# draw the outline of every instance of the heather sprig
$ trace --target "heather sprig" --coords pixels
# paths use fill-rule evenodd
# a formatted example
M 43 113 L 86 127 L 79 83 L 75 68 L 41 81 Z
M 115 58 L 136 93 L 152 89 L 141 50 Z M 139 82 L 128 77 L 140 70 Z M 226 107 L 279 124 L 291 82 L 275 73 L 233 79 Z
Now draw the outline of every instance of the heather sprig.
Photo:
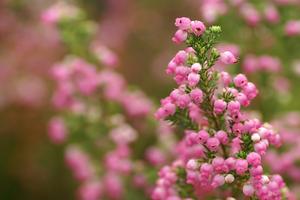
M 159 136 L 172 141 L 172 135 L 168 133 L 168 125 L 151 121 L 149 116 L 152 116 L 153 105 L 143 92 L 136 90 L 131 90 L 123 77 L 112 69 L 118 64 L 116 55 L 106 47 L 98 43 L 92 43 L 91 39 L 95 36 L 90 26 L 92 23 L 77 9 L 71 5 L 58 3 L 43 14 L 43 19 L 48 19 L 58 32 L 69 54 L 63 61 L 56 64 L 51 68 L 51 76 L 55 83 L 52 101 L 53 105 L 56 110 L 56 116 L 49 121 L 49 139 L 56 144 L 64 145 L 66 163 L 74 177 L 78 182 L 78 198 L 84 200 L 96 200 L 101 198 L 112 199 L 121 199 L 127 195 L 134 198 L 141 192 L 133 194 L 127 194 L 126 190 L 138 189 L 145 192 L 149 190 L 150 184 L 147 179 L 148 169 L 160 166 L 166 162 L 169 149 L 161 144 Z M 139 134 L 143 134 L 142 138 L 146 140 L 151 137 L 146 146 L 140 146 L 145 144 L 145 140 L 137 140 Z M 160 135 L 156 135 L 156 130 L 160 128 Z
M 253 99 L 257 96 L 258 92 L 255 85 L 247 80 L 245 75 L 239 74 L 232 78 L 227 72 L 217 70 L 214 66 L 218 60 L 226 65 L 237 63 L 237 58 L 229 51 L 219 53 L 214 47 L 222 28 L 215 26 L 208 28 L 200 21 L 191 21 L 188 17 L 176 18 L 175 24 L 178 28 L 172 40 L 176 43 L 186 42 L 187 48 L 178 52 L 168 65 L 166 72 L 174 77 L 178 87 L 171 92 L 169 96 L 161 100 L 161 106 L 156 113 L 156 118 L 170 121 L 184 132 L 182 139 L 177 146 L 177 158 L 172 165 L 163 167 L 159 173 L 159 179 L 151 197 L 155 200 L 166 199 L 197 199 L 226 197 L 230 199 L 242 198 L 242 194 L 251 199 L 284 199 L 288 194 L 285 184 L 279 175 L 266 175 L 262 163 L 263 156 L 270 145 L 281 146 L 280 137 L 269 124 L 261 122 L 257 119 L 251 119 L 246 113 L 242 112 L 242 107 L 248 107 Z

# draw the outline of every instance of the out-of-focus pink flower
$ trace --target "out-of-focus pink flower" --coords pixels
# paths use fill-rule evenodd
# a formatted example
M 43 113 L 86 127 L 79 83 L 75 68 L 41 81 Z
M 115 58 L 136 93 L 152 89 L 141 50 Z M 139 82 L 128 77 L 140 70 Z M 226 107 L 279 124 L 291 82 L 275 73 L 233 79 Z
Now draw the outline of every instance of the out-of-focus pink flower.
M 280 18 L 279 12 L 278 11 L 275 6 L 271 5 L 267 5 L 264 10 L 264 14 L 267 21 L 273 24 L 275 24 L 279 22 Z
M 56 117 L 55 117 L 51 119 L 48 126 L 48 133 L 49 137 L 53 143 L 58 144 L 63 143 L 65 140 L 67 136 L 67 130 L 65 126 L 65 124 L 62 118 Z
M 65 153 L 65 159 L 67 166 L 71 169 L 74 176 L 78 181 L 84 181 L 92 178 L 94 174 L 94 171 L 90 163 L 90 161 L 88 157 L 82 150 L 77 147 L 73 146 L 72 146 L 68 148 Z
M 300 34 L 300 20 L 291 20 L 287 22 L 285 26 L 285 33 L 289 36 L 295 36 Z
M 149 162 L 153 165 L 155 166 L 159 166 L 165 163 L 166 161 L 166 159 L 164 154 L 159 148 L 151 147 L 153 148 L 149 148 L 146 152 L 146 157 Z
M 78 195 L 80 200 L 99 200 L 99 199 L 102 194 L 102 183 L 99 181 L 88 181 L 80 186 L 78 191 Z
M 114 68 L 118 65 L 118 58 L 115 53 L 108 48 L 102 45 L 95 45 L 97 44 L 93 45 L 92 50 L 97 58 L 106 66 Z

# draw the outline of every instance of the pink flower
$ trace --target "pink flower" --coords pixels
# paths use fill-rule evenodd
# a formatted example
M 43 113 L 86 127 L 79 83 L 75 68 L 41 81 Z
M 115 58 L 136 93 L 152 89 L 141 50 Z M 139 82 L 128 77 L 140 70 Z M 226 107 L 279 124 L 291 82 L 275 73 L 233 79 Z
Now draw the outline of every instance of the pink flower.
M 214 112 L 217 114 L 222 114 L 226 108 L 227 105 L 226 102 L 220 99 L 219 99 L 215 101 L 214 104 Z
M 227 170 L 224 159 L 221 157 L 217 157 L 213 159 L 212 163 L 213 169 L 214 167 L 215 172 L 220 173 L 225 172 L 223 171 L 227 171 Z
M 234 157 L 230 157 L 226 159 L 225 162 L 226 166 L 230 169 L 228 170 L 234 170 L 235 169 L 236 159 Z
M 209 138 L 206 142 L 206 144 L 209 150 L 213 151 L 217 151 L 219 148 L 220 142 L 217 138 L 211 137 L 213 138 Z
M 212 184 L 211 184 L 213 188 L 216 188 L 223 185 L 225 183 L 225 179 L 223 175 L 218 174 L 214 176 L 213 179 Z
M 249 154 L 248 153 L 247 159 L 248 163 L 253 166 L 256 167 L 260 165 L 261 165 L 261 157 L 258 153 L 252 152 Z
M 246 3 L 242 5 L 240 10 L 243 17 L 245 19 L 249 26 L 255 26 L 260 22 L 261 18 L 258 11 L 251 4 Z
M 230 84 L 232 80 L 230 74 L 226 72 L 221 72 L 221 78 L 222 82 L 226 88 L 229 84 Z
M 217 132 L 215 136 L 222 144 L 227 144 L 228 142 L 228 136 L 226 132 L 221 130 Z
M 191 99 L 189 95 L 187 94 L 182 94 L 184 95 L 180 95 L 177 100 L 176 103 L 177 106 L 181 108 L 186 108 L 189 104 L 191 101 Z
M 180 51 L 176 54 L 174 58 L 174 62 L 179 65 L 179 64 L 183 64 L 187 61 L 188 55 L 185 51 L 182 50 Z
M 201 165 L 200 169 L 200 173 L 203 174 L 211 174 L 213 172 L 213 168 L 212 165 L 205 163 Z
M 199 21 L 192 21 L 191 24 L 191 28 L 194 34 L 198 36 L 202 35 L 205 31 L 206 29 L 205 24 L 204 26 L 203 22 Z
M 244 93 L 238 93 L 237 97 L 236 95 L 236 99 L 242 106 L 246 107 L 250 105 L 250 102 L 247 97 Z
M 232 128 L 234 133 L 238 136 L 243 132 L 244 128 L 243 124 L 241 123 L 235 123 Z
M 247 160 L 242 159 L 238 159 L 236 162 L 235 166 L 236 172 L 238 175 L 241 175 L 245 173 L 248 169 L 248 164 Z
M 191 22 L 191 20 L 189 18 L 185 17 L 179 17 L 181 18 L 176 18 L 175 22 L 175 26 L 179 28 L 180 30 L 184 30 L 184 31 L 190 28 Z
M 186 40 L 188 35 L 186 31 L 181 30 L 177 30 L 175 34 L 172 39 L 172 41 L 176 43 L 177 44 L 179 44 L 185 41 Z
M 191 91 L 190 96 L 191 98 L 194 103 L 198 104 L 202 103 L 203 99 L 203 93 L 201 89 L 197 88 L 196 88 Z
M 265 143 L 267 142 L 261 141 L 259 142 L 255 144 L 254 143 L 254 147 L 255 151 L 261 155 L 264 155 L 266 152 L 268 145 Z
M 227 106 L 227 109 L 230 114 L 237 114 L 240 110 L 240 103 L 237 101 L 230 101 Z
M 191 66 L 192 72 L 197 73 L 202 69 L 202 67 L 200 63 L 195 63 Z
M 248 81 L 245 75 L 241 74 L 238 74 L 233 80 L 236 87 L 241 88 L 243 88 L 248 82 Z
M 48 131 L 49 137 L 53 143 L 58 144 L 60 144 L 64 142 L 66 138 L 67 134 L 67 131 L 63 119 L 59 118 L 60 117 L 55 117 L 54 119 L 53 117 L 49 123 L 48 127 Z
M 244 195 L 248 196 L 252 196 L 254 193 L 254 188 L 250 185 L 244 185 L 243 187 L 243 191 Z
M 82 181 L 90 179 L 93 175 L 93 169 L 90 163 L 89 157 L 80 149 L 76 147 L 69 147 L 66 152 L 65 154 L 65 158 L 67 166 L 72 170 L 74 176 L 77 180 Z
M 171 60 L 168 65 L 166 71 L 167 74 L 171 74 L 174 75 L 175 73 L 175 72 L 177 65 L 173 60 Z
M 162 165 L 164 162 L 165 164 L 166 158 L 164 154 L 161 150 L 161 149 L 154 147 L 150 148 L 149 148 L 146 153 L 147 160 L 153 165 L 156 166 Z
M 188 82 L 191 87 L 195 87 L 198 83 L 200 79 L 200 75 L 196 73 L 193 73 L 193 72 L 189 74 L 188 77 Z
M 249 82 L 248 82 L 246 86 L 243 87 L 242 92 L 246 95 L 249 100 L 251 100 L 255 98 L 257 96 L 258 92 L 257 88 L 256 87 L 253 83 Z
M 200 130 L 198 133 L 198 138 L 201 144 L 203 144 L 208 140 L 209 136 L 208 132 L 204 130 Z
M 255 56 L 251 55 L 247 55 L 244 59 L 244 61 L 242 66 L 245 73 L 253 73 L 259 69 L 259 65 L 258 60 Z
M 297 20 L 291 20 L 290 22 L 289 20 L 285 26 L 285 33 L 289 36 L 295 36 L 300 34 L 300 20 L 296 21 Z
M 191 159 L 187 162 L 186 167 L 189 171 L 190 170 L 196 171 L 199 167 L 200 166 L 198 162 L 196 161 L 198 160 L 192 159 Z
M 229 51 L 226 51 L 220 54 L 220 61 L 225 64 L 227 65 L 229 64 L 233 64 L 237 62 L 237 60 L 235 56 Z
M 92 181 L 90 182 L 84 183 L 84 184 L 80 186 L 79 190 L 79 194 L 78 194 L 80 199 L 83 200 L 98 200 L 100 197 L 102 193 L 102 186 L 101 182 L 97 181 Z
M 264 14 L 267 21 L 273 24 L 275 24 L 279 22 L 280 18 L 278 11 L 273 5 L 267 5 L 264 11 Z

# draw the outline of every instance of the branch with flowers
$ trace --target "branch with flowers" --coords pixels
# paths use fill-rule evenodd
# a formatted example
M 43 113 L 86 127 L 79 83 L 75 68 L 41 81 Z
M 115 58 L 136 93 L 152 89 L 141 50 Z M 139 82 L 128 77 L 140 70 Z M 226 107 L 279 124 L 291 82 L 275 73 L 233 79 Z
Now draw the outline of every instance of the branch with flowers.
M 64 3 L 57 3 L 42 14 L 42 19 L 46 24 L 52 26 L 58 33 L 69 54 L 65 59 L 52 67 L 51 75 L 55 83 L 52 102 L 56 110 L 56 116 L 49 121 L 49 137 L 52 142 L 63 146 L 65 150 L 65 161 L 71 173 L 78 183 L 77 197 L 83 200 L 112 199 L 119 199 L 146 198 L 152 185 L 151 181 L 155 175 L 154 171 L 168 160 L 171 153 L 172 144 L 175 139 L 171 133 L 172 129 L 165 123 L 157 123 L 151 119 L 153 107 L 152 102 L 141 91 L 131 90 L 123 77 L 113 70 L 118 63 L 116 55 L 103 45 L 96 43 L 90 45 L 94 35 L 95 25 L 75 6 Z M 167 140 L 172 143 L 164 144 L 162 140 Z
M 178 52 L 168 65 L 166 72 L 174 77 L 178 87 L 171 92 L 169 96 L 161 100 L 161 106 L 156 113 L 156 118 L 169 121 L 183 132 L 184 136 L 177 146 L 177 157 L 171 165 L 163 167 L 160 171 L 156 186 L 152 194 L 152 199 L 156 200 L 173 199 L 203 199 L 216 198 L 239 199 L 243 198 L 252 199 L 288 199 L 290 194 L 283 180 L 280 175 L 267 174 L 261 162 L 270 144 L 278 148 L 281 144 L 280 137 L 270 124 L 260 122 L 258 119 L 251 119 L 242 111 L 242 107 L 248 107 L 253 99 L 257 96 L 258 92 L 255 85 L 247 80 L 245 75 L 239 74 L 232 78 L 229 73 L 215 69 L 214 64 L 219 61 L 227 65 L 237 63 L 237 58 L 229 51 L 219 53 L 214 47 L 221 32 L 221 28 L 217 26 L 206 27 L 201 21 L 191 21 L 188 17 L 176 18 L 175 24 L 178 28 L 172 40 L 176 43 L 185 43 L 187 48 Z

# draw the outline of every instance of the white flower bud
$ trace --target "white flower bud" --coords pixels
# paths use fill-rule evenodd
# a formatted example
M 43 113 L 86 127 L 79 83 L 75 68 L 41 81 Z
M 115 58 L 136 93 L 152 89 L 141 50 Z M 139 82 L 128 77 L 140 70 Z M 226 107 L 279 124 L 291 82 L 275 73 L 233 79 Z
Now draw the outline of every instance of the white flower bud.
M 270 182 L 269 177 L 265 175 L 264 176 L 263 174 L 262 179 L 263 184 L 266 184 Z
M 201 64 L 199 63 L 194 63 L 191 67 L 192 71 L 196 73 L 198 73 L 202 68 Z
M 235 198 L 231 197 L 227 197 L 226 200 L 237 200 Z
M 231 174 L 227 174 L 225 177 L 225 182 L 228 183 L 232 183 L 235 179 L 233 175 Z
M 257 142 L 261 140 L 259 139 L 261 139 L 259 134 L 258 133 L 254 133 L 251 137 L 251 139 L 253 142 Z

